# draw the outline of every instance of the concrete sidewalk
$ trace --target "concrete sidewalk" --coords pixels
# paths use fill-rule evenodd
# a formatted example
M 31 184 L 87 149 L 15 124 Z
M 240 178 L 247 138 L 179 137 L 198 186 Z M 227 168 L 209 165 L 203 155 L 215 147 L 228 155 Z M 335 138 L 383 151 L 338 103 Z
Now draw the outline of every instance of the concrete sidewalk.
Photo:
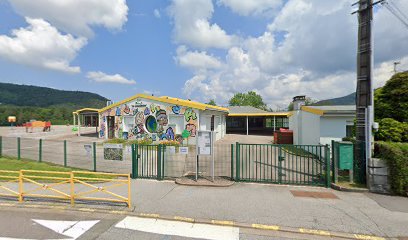
M 392 237 L 408 236 L 408 198 L 372 195 L 372 194 L 338 192 L 334 190 L 322 188 L 285 186 L 238 183 L 226 188 L 206 187 L 193 187 L 177 185 L 173 182 L 167 181 L 133 180 L 132 185 L 132 197 L 136 212 L 151 213 L 188 217 L 198 219 L 212 219 L 227 220 L 248 223 L 255 223 L 277 225 L 291 227 L 298 227 L 339 232 L 363 234 Z M 290 190 L 304 191 L 325 192 L 333 193 L 338 199 L 331 199 L 295 197 Z M 398 209 L 394 205 L 398 203 Z

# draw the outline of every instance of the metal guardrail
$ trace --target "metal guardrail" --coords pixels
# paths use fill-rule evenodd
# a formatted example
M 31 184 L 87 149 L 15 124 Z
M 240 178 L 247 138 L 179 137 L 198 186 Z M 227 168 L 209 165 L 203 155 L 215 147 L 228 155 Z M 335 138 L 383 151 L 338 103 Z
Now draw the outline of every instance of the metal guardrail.
M 71 205 L 74 205 L 76 200 L 97 201 L 105 202 L 126 203 L 129 208 L 131 208 L 131 187 L 130 174 L 124 174 L 104 173 L 80 171 L 65 172 L 45 171 L 28 170 L 10 171 L 0 170 L 0 191 L 0 196 L 15 197 L 21 202 L 28 197 L 50 199 L 57 199 L 70 201 Z M 127 185 L 126 194 L 114 193 L 111 189 L 120 187 Z

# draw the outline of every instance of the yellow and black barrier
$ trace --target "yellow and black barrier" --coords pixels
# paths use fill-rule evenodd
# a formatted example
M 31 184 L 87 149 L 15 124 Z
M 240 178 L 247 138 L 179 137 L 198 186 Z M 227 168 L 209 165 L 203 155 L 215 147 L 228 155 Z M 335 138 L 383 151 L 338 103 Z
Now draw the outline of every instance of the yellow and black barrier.
M 74 205 L 76 200 L 96 201 L 122 203 L 126 203 L 130 209 L 131 205 L 131 189 L 130 174 L 120 174 L 78 171 L 66 172 L 44 171 L 29 170 L 11 171 L 0 170 L 0 196 L 13 197 L 18 198 L 19 202 L 23 202 L 25 198 L 30 197 L 34 198 L 57 199 L 70 201 L 71 205 Z M 113 193 L 112 189 L 121 187 L 126 186 L 125 194 Z

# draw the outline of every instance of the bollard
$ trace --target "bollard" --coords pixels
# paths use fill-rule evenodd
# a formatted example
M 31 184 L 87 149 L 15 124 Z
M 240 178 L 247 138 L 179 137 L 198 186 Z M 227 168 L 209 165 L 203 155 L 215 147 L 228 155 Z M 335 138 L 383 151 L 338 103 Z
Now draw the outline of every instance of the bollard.
M 42 162 L 42 139 L 39 139 L 39 162 Z
M 21 158 L 21 139 L 19 136 L 17 139 L 17 157 L 19 161 Z
M 64 167 L 67 167 L 67 143 L 65 139 L 64 142 Z
M 0 136 L 0 157 L 2 157 L 2 136 Z
M 93 142 L 93 171 L 95 172 L 97 171 L 96 162 L 96 142 Z

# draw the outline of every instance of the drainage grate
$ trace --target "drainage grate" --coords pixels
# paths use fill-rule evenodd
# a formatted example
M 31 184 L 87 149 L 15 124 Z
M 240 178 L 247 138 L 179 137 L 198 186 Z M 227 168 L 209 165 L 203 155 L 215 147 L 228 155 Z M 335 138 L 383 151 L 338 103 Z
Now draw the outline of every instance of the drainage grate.
M 338 198 L 335 194 L 328 192 L 317 192 L 305 191 L 301 191 L 291 190 L 292 195 L 295 197 L 307 197 L 314 198 L 331 199 L 338 199 Z

